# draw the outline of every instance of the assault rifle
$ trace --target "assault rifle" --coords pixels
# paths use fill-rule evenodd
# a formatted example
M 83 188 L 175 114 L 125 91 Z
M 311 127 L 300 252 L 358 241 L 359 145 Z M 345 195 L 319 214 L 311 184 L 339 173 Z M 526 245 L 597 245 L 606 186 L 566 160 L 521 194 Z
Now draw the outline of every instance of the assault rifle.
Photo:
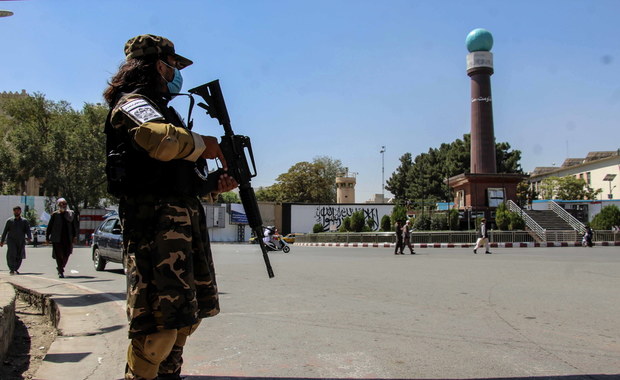
M 228 169 L 227 173 L 233 177 L 239 185 L 239 193 L 250 227 L 254 233 L 261 249 L 269 277 L 273 279 L 274 275 L 263 239 L 264 231 L 261 217 L 254 190 L 250 183 L 251 179 L 257 175 L 250 139 L 248 136 L 236 135 L 232 130 L 229 117 L 218 79 L 189 90 L 190 94 L 196 94 L 203 98 L 205 102 L 197 105 L 204 109 L 211 118 L 215 118 L 224 129 L 224 134 L 221 138 L 220 146 L 227 164 Z M 217 184 L 217 179 L 223 172 L 223 168 L 208 174 L 209 183 L 214 179 Z

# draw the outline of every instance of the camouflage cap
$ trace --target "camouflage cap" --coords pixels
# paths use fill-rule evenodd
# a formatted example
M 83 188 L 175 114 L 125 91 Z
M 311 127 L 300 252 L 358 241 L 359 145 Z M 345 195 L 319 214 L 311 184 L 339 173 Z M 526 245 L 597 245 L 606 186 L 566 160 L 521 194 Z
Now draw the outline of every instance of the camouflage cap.
M 192 61 L 175 53 L 174 44 L 166 38 L 159 36 L 148 34 L 133 37 L 125 43 L 124 51 L 127 59 L 135 58 L 153 55 L 165 54 L 174 56 L 178 63 L 178 68 L 182 69 L 194 63 Z

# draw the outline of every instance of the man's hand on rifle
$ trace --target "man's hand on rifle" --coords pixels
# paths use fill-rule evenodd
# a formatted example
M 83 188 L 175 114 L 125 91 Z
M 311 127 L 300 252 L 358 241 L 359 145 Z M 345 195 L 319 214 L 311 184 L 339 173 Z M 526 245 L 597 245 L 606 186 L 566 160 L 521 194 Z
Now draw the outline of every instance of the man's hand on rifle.
M 210 136 L 201 136 L 205 145 L 205 149 L 200 157 L 207 159 L 217 159 L 221 162 L 223 170 L 227 170 L 227 166 L 226 161 L 219 145 L 217 138 Z
M 234 178 L 225 173 L 224 173 L 220 175 L 218 182 L 218 187 L 217 192 L 220 193 L 227 192 L 232 190 L 238 187 L 238 184 Z
M 201 136 L 205 144 L 205 149 L 202 154 L 202 158 L 209 159 L 217 159 L 221 162 L 222 168 L 224 171 L 228 170 L 225 158 L 218 143 L 217 138 L 210 136 Z M 238 184 L 234 178 L 226 173 L 222 173 L 219 178 L 217 190 L 211 193 L 213 199 L 216 199 L 218 194 L 230 191 L 238 187 Z

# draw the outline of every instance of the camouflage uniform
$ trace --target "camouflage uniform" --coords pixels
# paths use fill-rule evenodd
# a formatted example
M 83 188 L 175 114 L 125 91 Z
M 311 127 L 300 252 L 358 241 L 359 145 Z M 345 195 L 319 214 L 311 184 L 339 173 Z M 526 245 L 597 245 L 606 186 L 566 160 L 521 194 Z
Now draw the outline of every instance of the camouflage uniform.
M 134 89 L 133 92 L 122 94 L 111 109 L 106 124 L 108 158 L 121 140 L 125 156 L 120 162 L 124 184 L 115 189 L 119 197 L 119 212 L 123 228 L 124 248 L 127 260 L 127 310 L 131 343 L 128 350 L 126 379 L 180 379 L 183 347 L 187 338 L 196 328 L 202 319 L 220 313 L 215 275 L 204 211 L 197 194 L 194 169 L 205 147 L 202 137 L 188 130 L 174 110 L 166 105 L 170 97 Z M 153 54 L 167 54 L 176 56 L 178 69 L 190 65 L 192 61 L 174 54 L 173 44 L 163 37 L 144 35 L 130 39 L 125 48 L 127 59 Z M 106 168 L 110 185 L 112 170 Z

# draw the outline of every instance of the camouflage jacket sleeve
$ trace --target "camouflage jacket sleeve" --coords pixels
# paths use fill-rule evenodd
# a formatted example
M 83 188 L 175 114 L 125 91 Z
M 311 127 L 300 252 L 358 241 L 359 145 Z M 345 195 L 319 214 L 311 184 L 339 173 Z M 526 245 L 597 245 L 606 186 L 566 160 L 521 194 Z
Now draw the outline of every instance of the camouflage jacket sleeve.
M 126 128 L 135 144 L 146 151 L 150 157 L 162 161 L 168 161 L 176 159 L 182 159 L 195 162 L 201 155 L 205 148 L 204 142 L 201 136 L 186 129 L 167 122 L 156 106 L 145 96 L 137 94 L 131 94 L 121 98 L 112 111 L 111 122 L 113 128 Z

